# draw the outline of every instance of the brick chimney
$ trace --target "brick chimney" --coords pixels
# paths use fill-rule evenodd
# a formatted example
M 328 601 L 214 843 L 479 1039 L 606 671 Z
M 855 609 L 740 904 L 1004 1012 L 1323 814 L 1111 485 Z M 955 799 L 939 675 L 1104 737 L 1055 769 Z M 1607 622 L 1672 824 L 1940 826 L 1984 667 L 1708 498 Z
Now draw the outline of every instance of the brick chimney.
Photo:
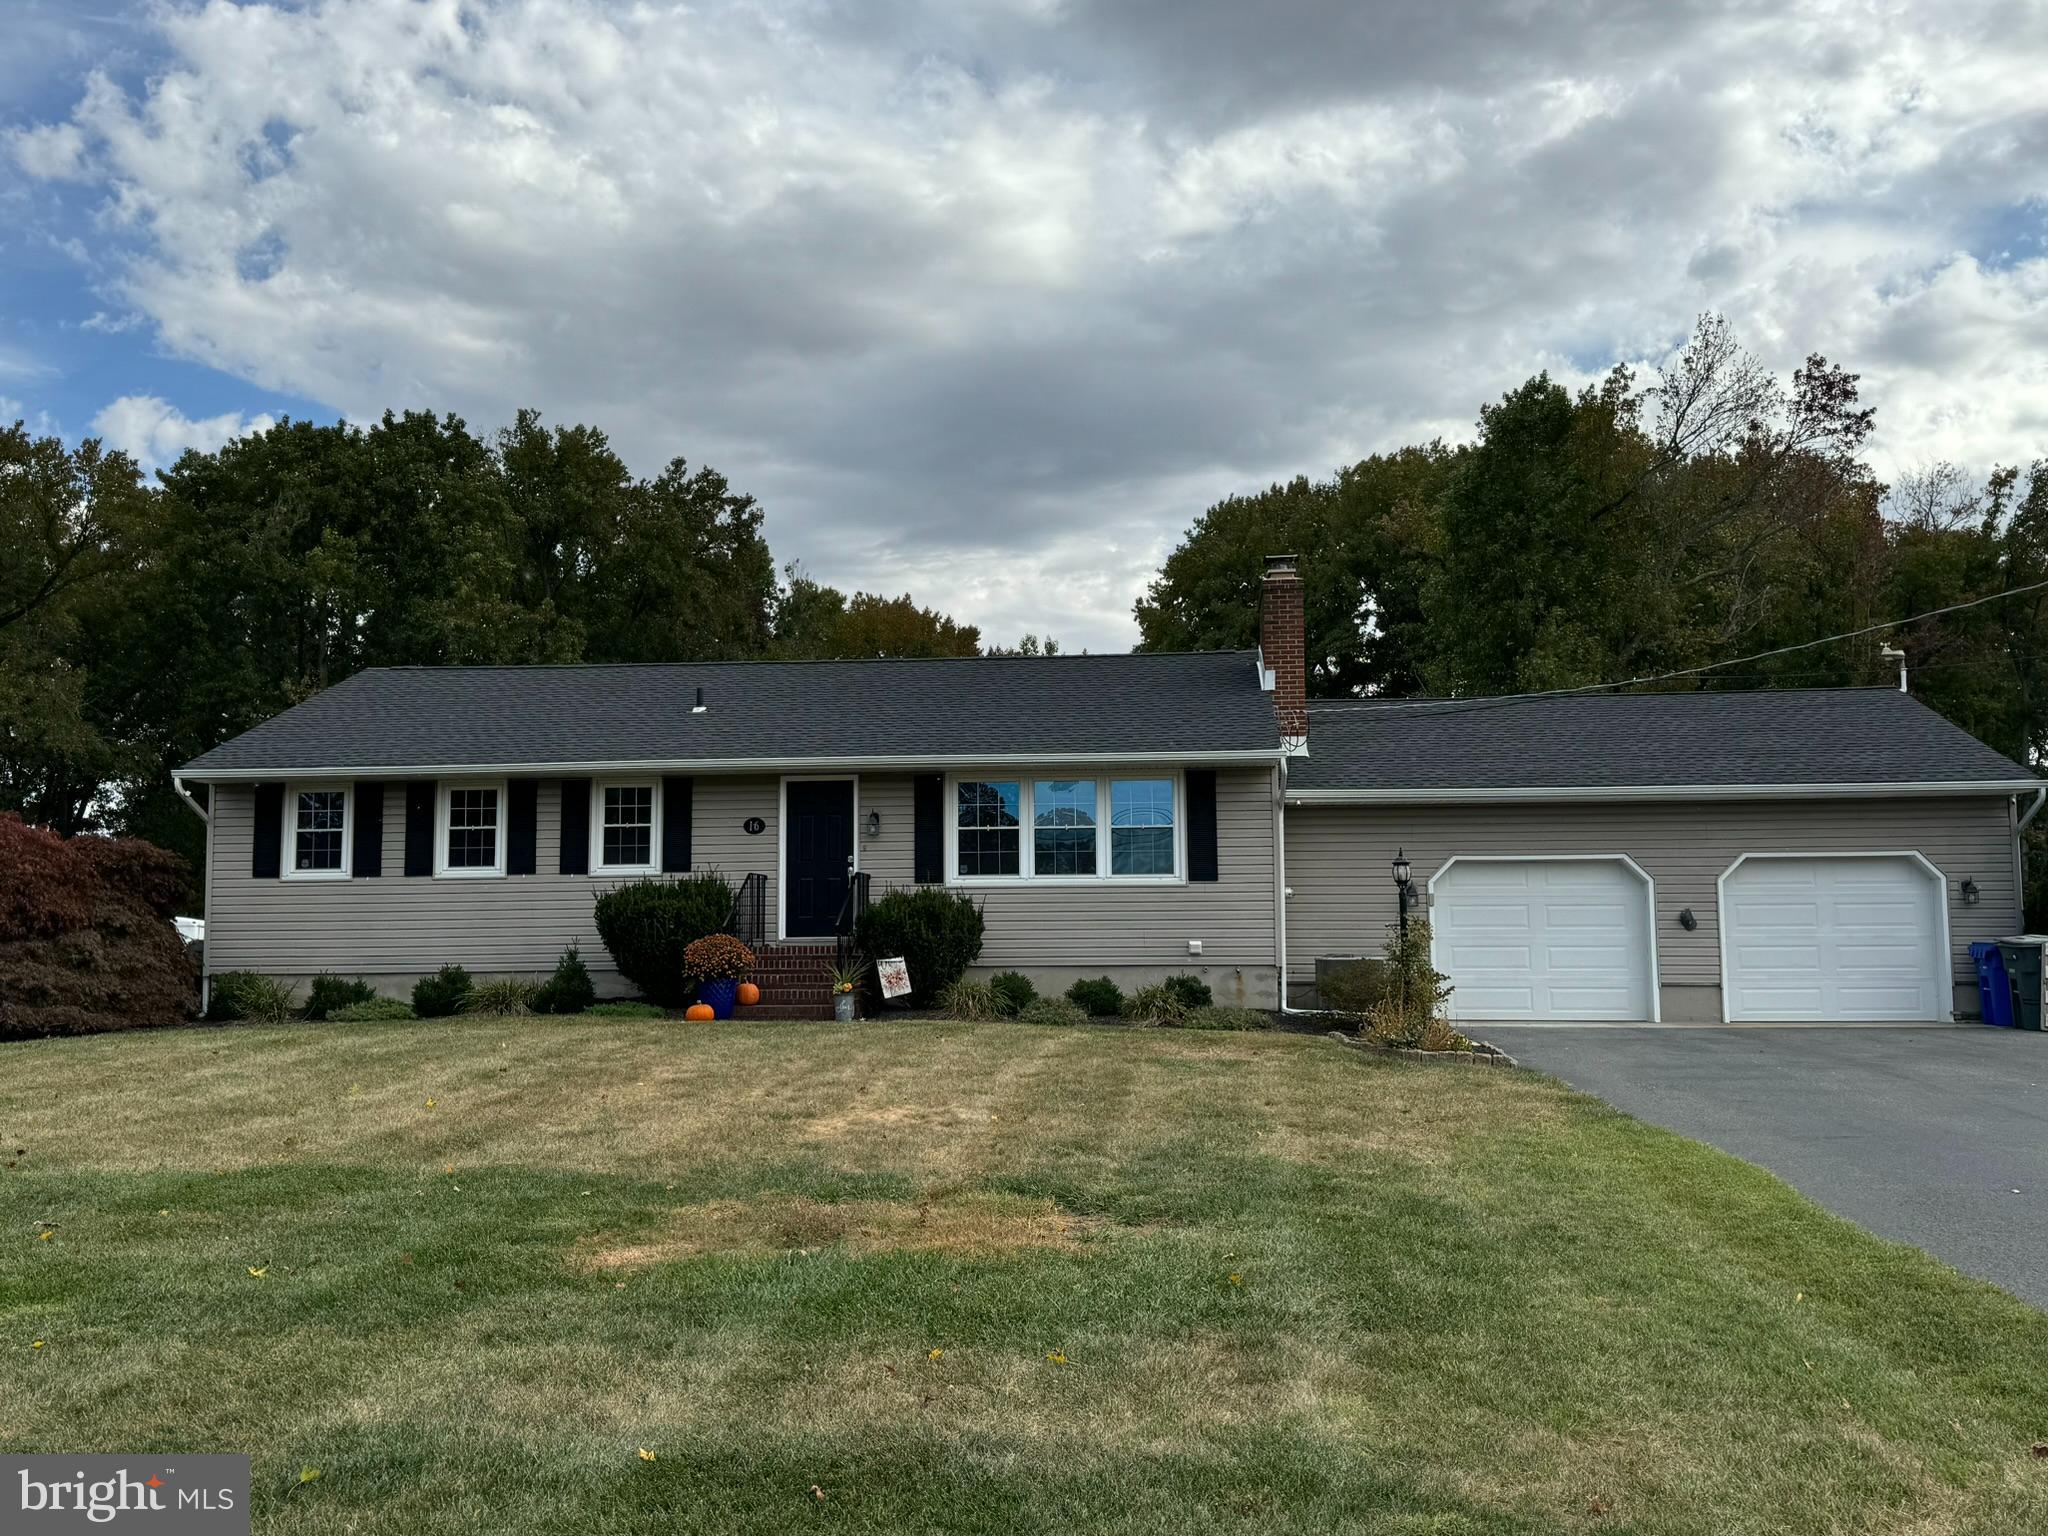
M 1273 703 L 1284 741 L 1305 743 L 1308 734 L 1305 663 L 1305 608 L 1303 588 L 1294 554 L 1267 556 L 1261 592 L 1259 637 L 1261 666 L 1273 676 Z

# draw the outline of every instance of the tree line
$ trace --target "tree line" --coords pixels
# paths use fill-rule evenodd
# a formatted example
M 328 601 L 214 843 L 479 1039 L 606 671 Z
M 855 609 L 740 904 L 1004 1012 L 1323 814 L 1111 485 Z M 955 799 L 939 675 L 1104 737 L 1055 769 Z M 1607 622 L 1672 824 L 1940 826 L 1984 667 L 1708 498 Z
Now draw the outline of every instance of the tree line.
M 30 433 L 21 422 L 0 431 L 0 807 L 69 835 L 98 828 L 144 837 L 198 859 L 203 828 L 175 799 L 170 772 L 206 749 L 365 667 L 399 664 L 633 662 L 980 653 L 980 630 L 902 596 L 842 592 L 772 558 L 759 505 L 714 470 L 677 459 L 652 478 L 635 478 L 596 427 L 547 427 L 533 411 L 488 438 L 455 417 L 408 411 L 366 426 L 288 421 L 210 452 L 188 452 L 151 482 L 128 455 Z

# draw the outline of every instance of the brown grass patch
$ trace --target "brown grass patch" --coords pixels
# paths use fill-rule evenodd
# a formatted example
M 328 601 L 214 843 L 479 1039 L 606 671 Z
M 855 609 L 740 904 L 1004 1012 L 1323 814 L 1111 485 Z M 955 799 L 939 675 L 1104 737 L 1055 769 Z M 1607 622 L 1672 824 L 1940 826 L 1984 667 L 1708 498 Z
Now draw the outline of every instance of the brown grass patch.
M 756 1255 L 839 1247 L 858 1255 L 890 1251 L 934 1251 L 984 1257 L 1028 1249 L 1073 1249 L 1103 1222 L 1061 1209 L 1056 1203 L 995 1194 L 958 1194 L 916 1201 L 872 1200 L 826 1203 L 788 1194 L 772 1193 L 751 1199 L 712 1201 L 676 1208 L 657 1237 L 629 1242 L 589 1239 L 579 1243 L 577 1261 L 585 1267 L 602 1270 L 637 1268 L 714 1253 Z

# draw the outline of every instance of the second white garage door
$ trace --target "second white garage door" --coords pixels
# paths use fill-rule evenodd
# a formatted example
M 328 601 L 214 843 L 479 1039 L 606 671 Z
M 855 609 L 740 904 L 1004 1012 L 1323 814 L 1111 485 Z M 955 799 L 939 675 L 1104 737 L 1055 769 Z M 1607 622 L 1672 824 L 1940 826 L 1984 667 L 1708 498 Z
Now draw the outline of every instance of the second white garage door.
M 1944 882 L 1931 867 L 1910 855 L 1748 856 L 1721 877 L 1723 975 L 1726 1016 L 1731 1022 L 1948 1020 L 1953 1007 L 1943 916 Z
M 1619 858 L 1553 859 L 1458 859 L 1447 862 L 1431 883 L 1431 914 L 1437 966 L 1455 987 L 1447 1007 L 1457 1020 L 1650 1020 L 1656 1018 L 1648 882 L 1634 865 Z

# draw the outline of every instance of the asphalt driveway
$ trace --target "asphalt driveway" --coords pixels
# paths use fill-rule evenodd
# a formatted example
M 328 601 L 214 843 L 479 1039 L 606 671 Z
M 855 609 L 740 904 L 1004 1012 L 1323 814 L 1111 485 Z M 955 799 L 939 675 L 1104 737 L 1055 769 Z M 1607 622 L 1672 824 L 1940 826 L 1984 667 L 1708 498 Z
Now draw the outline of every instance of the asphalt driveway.
M 1636 1116 L 1714 1145 L 1775 1172 L 1812 1199 L 1880 1234 L 1909 1243 L 2048 1308 L 2048 1035 L 1990 1028 L 1658 1028 L 1474 1025 L 1472 1031 L 1531 1067 L 1554 1075 Z

